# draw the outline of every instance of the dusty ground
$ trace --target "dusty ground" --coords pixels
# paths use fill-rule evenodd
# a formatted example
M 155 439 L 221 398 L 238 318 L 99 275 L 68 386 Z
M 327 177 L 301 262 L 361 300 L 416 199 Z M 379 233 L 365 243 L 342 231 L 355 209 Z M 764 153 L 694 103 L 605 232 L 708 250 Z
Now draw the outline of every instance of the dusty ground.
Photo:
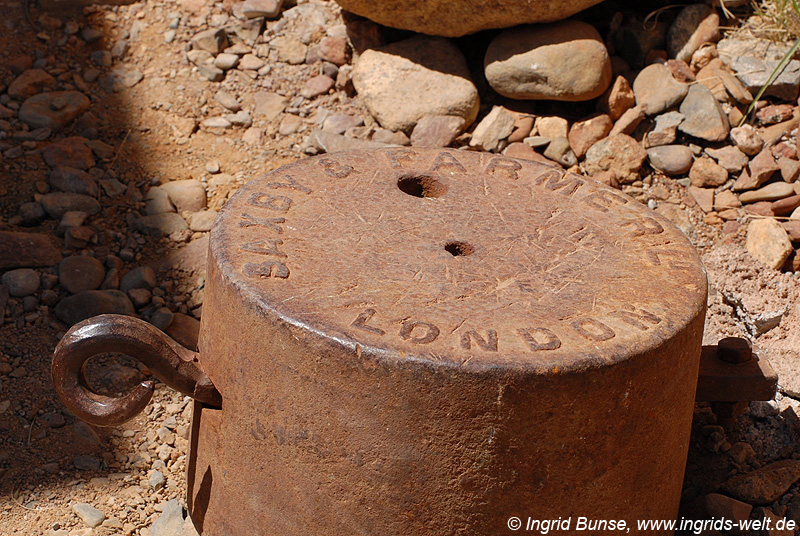
M 23 2 L 0 0 L 4 15 L 0 37 L 0 76 L 13 79 L 4 65 L 26 55 L 41 60 L 67 84 L 71 81 L 91 98 L 100 139 L 115 149 L 104 168 L 129 188 L 125 196 L 104 202 L 102 220 L 93 223 L 108 230 L 95 248 L 113 253 L 129 248 L 136 256 L 130 267 L 148 263 L 168 268 L 159 274 L 159 285 L 166 289 L 171 307 L 198 317 L 204 276 L 199 271 L 170 269 L 167 254 L 203 238 L 204 233 L 191 233 L 180 240 L 156 239 L 129 231 L 129 215 L 142 208 L 141 196 L 152 183 L 192 178 L 209 181 L 217 177 L 219 186 L 209 192 L 209 207 L 218 209 L 237 186 L 259 174 L 304 156 L 302 137 L 330 110 L 368 117 L 356 98 L 340 90 L 294 105 L 303 84 L 319 67 L 275 62 L 270 72 L 253 79 L 237 71 L 218 84 L 202 78 L 184 58 L 189 38 L 210 23 L 219 26 L 228 12 L 222 4 L 146 0 L 130 6 L 87 9 L 76 13 L 53 13 L 59 19 L 102 30 L 103 40 L 90 45 L 60 29 L 45 29 L 37 19 L 41 11 L 32 10 L 33 27 L 25 21 Z M 192 405 L 183 397 L 161 386 L 146 413 L 120 428 L 94 429 L 69 416 L 54 394 L 49 369 L 53 349 L 66 328 L 44 308 L 31 315 L 13 298 L 4 321 L 0 310 L 0 535 L 64 534 L 147 534 L 169 499 L 183 497 L 185 458 Z M 754 404 L 728 431 L 719 428 L 707 407 L 697 408 L 684 494 L 684 510 L 691 513 L 695 500 L 716 488 L 734 472 L 757 468 L 777 459 L 800 458 L 797 377 L 800 336 L 800 285 L 797 274 L 782 274 L 759 266 L 743 251 L 743 230 L 706 224 L 700 210 L 685 201 L 685 193 L 674 181 L 656 177 L 646 188 L 632 187 L 626 191 L 644 202 L 651 200 L 687 233 L 704 256 L 711 285 L 706 343 L 713 343 L 724 335 L 745 335 L 755 340 L 757 351 L 771 359 L 782 376 L 781 390 L 775 402 Z M 255 92 L 264 89 L 286 96 L 288 105 L 272 117 L 254 117 L 254 125 L 264 130 L 259 144 L 243 142 L 243 127 L 217 134 L 201 127 L 188 136 L 183 123 L 187 117 L 199 121 L 225 112 L 213 97 L 221 87 L 238 96 L 246 109 L 252 104 Z M 32 200 L 47 171 L 37 151 L 43 144 L 27 140 L 23 156 L 0 161 L 0 230 L 13 229 L 7 222 L 16 214 L 20 204 Z M 140 70 L 145 78 L 133 87 L 114 92 L 80 78 L 92 64 L 91 52 L 110 49 L 124 38 L 131 46 L 115 64 Z M 97 372 L 98 383 L 115 393 L 142 376 L 131 362 L 108 360 L 106 369 Z M 95 529 L 86 529 L 70 507 L 80 501 L 104 511 L 107 522 Z M 800 490 L 795 486 L 771 507 L 777 515 L 800 515 Z M 755 316 L 780 311 L 780 325 L 757 337 L 750 327 Z M 334 3 L 320 2 L 325 27 L 312 30 L 312 42 L 324 34 L 324 28 L 342 24 Z M 278 129 L 289 111 L 303 120 L 297 131 L 283 135 Z M 177 16 L 181 18 L 174 41 L 166 44 L 164 34 Z M 57 222 L 48 219 L 36 232 L 53 232 Z M 217 162 L 225 180 L 206 170 L 210 162 Z M 20 144 L 7 139 L 3 151 Z M 302 20 L 296 23 L 298 32 L 307 30 Z M 165 477 L 164 485 L 157 483 L 157 471 Z M 183 268 L 198 262 L 195 254 Z

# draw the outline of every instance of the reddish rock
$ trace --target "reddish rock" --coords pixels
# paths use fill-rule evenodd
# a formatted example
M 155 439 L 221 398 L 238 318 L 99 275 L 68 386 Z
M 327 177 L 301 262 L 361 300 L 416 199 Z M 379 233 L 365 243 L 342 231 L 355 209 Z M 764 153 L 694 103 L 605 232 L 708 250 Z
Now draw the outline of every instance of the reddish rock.
M 557 167 L 561 167 L 560 165 L 548 159 L 537 152 L 527 144 L 520 142 L 515 142 L 508 145 L 503 152 L 504 155 L 509 157 L 530 160 Z
M 626 134 L 631 135 L 639 125 L 645 117 L 647 112 L 647 107 L 640 105 L 638 105 L 626 111 L 616 122 L 609 135 L 612 136 L 619 134 Z
M 746 205 L 744 208 L 747 213 L 753 214 L 761 216 L 774 217 L 775 215 L 772 211 L 772 203 L 765 201 L 761 201 Z
M 42 157 L 49 166 L 54 167 L 68 167 L 83 170 L 87 170 L 95 165 L 94 155 L 83 137 L 68 137 L 47 146 L 41 151 Z
M 668 59 L 667 64 L 674 78 L 680 82 L 687 83 L 695 81 L 696 78 L 689 65 L 684 60 Z
M 166 331 L 166 333 L 181 345 L 193 351 L 197 350 L 200 326 L 200 322 L 196 319 L 187 315 L 179 313 L 175 313 L 172 321 Z
M 607 136 L 614 126 L 610 116 L 606 114 L 602 114 L 582 121 L 575 122 L 569 130 L 568 139 L 569 143 L 574 153 L 578 158 L 582 158 L 591 146 Z
M 712 211 L 714 206 L 714 189 L 702 188 L 694 186 L 688 186 L 688 192 L 689 194 L 703 212 L 708 213 Z
M 622 76 L 618 76 L 607 92 L 598 100 L 598 110 L 607 113 L 614 122 L 618 119 L 629 109 L 635 105 L 635 98 L 634 93 L 628 81 Z
M 317 47 L 317 51 L 321 59 L 325 60 L 340 66 L 345 65 L 350 60 L 350 53 L 347 39 L 343 37 L 326 36 L 321 39 Z
M 771 153 L 768 149 L 764 149 L 751 161 L 748 167 L 747 172 L 742 174 L 733 185 L 734 191 L 740 191 L 758 188 L 770 179 L 774 173 L 780 169 Z
M 8 87 L 7 92 L 12 98 L 21 99 L 25 99 L 48 89 L 54 89 L 57 84 L 56 80 L 42 69 L 31 69 L 26 71 L 16 78 Z
M 317 75 L 307 80 L 301 91 L 302 95 L 307 98 L 312 98 L 327 93 L 334 87 L 335 81 L 326 75 Z
M 527 137 L 528 137 L 533 128 L 535 117 L 526 115 L 524 116 L 519 116 L 515 118 L 514 129 L 507 139 L 509 143 L 519 142 L 523 141 Z
M 800 195 L 794 195 L 772 202 L 772 211 L 777 216 L 785 216 L 790 214 L 800 206 Z
M 613 170 L 621 183 L 629 183 L 635 181 L 639 171 L 647 156 L 646 152 L 636 140 L 625 134 L 620 134 L 608 137 L 596 143 L 587 151 L 584 165 L 586 172 L 591 175 L 608 170 Z
M 775 105 L 769 105 L 762 108 L 756 113 L 756 117 L 761 124 L 767 125 L 776 124 L 791 118 L 793 114 L 793 106 L 789 104 L 779 104 Z
M 24 267 L 32 267 L 51 266 L 56 264 L 62 259 L 60 250 L 49 236 L 42 234 L 4 231 L 0 231 L 0 270 Z
M 787 233 L 789 237 L 792 242 L 800 242 L 800 220 L 789 220 L 791 221 L 782 222 L 781 224 L 784 229 Z
M 417 147 L 446 147 L 450 145 L 462 130 L 464 126 L 464 119 L 457 116 L 438 116 L 426 115 L 420 119 L 411 134 L 410 139 L 411 145 Z
M 714 187 L 720 186 L 726 182 L 728 178 L 728 172 L 722 167 L 716 163 L 709 157 L 704 156 L 694 161 L 690 170 L 689 175 L 692 185 L 703 188 Z

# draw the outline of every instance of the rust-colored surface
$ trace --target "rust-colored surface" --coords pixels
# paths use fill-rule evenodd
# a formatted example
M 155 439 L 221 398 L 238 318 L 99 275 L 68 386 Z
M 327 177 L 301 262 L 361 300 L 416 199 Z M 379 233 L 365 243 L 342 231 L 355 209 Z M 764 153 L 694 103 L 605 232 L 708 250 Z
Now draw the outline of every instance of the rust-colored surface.
M 52 364 L 52 376 L 57 393 L 66 407 L 80 419 L 98 426 L 108 426 L 117 425 L 127 421 L 143 410 L 151 398 L 154 390 L 154 382 L 150 380 L 143 381 L 132 391 L 122 398 L 109 397 L 93 392 L 84 375 L 84 365 L 91 357 L 108 352 L 120 352 L 139 360 L 146 365 L 157 378 L 179 392 L 192 396 L 197 400 L 216 406 L 221 404 L 220 396 L 200 367 L 197 354 L 181 346 L 150 324 L 128 316 L 107 314 L 96 316 L 74 325 L 65 335 L 56 347 Z
M 325 155 L 286 166 L 247 184 L 226 204 L 211 236 L 200 350 L 203 368 L 225 400 L 221 410 L 201 409 L 194 424 L 189 470 L 189 503 L 193 520 L 204 536 L 341 534 L 356 535 L 509 535 L 508 517 L 627 519 L 636 533 L 635 519 L 668 519 L 677 515 L 696 386 L 706 297 L 706 276 L 692 246 L 671 223 L 615 190 L 542 165 L 489 154 L 404 148 Z

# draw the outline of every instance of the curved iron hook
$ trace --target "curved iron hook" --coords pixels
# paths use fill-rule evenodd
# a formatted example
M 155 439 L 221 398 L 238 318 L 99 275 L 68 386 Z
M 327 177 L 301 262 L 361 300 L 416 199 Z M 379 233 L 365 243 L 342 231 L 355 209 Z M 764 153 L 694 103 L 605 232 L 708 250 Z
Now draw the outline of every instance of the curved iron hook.
M 143 381 L 125 396 L 117 398 L 104 396 L 92 391 L 85 377 L 85 364 L 92 357 L 102 353 L 113 352 L 123 353 L 145 364 L 159 380 L 176 390 L 210 406 L 221 407 L 221 396 L 201 367 L 196 353 L 180 345 L 157 328 L 141 320 L 128 316 L 107 314 L 93 317 L 74 325 L 59 342 L 55 350 L 51 369 L 56 391 L 65 406 L 79 418 L 91 424 L 99 426 L 113 426 L 126 422 L 142 411 L 151 399 L 155 386 L 152 380 Z

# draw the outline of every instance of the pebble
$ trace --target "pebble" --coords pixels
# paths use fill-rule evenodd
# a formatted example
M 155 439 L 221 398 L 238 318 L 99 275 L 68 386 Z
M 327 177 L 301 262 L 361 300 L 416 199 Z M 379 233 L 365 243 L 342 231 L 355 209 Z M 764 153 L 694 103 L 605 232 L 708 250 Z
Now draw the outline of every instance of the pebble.
M 718 164 L 730 173 L 735 173 L 740 171 L 748 164 L 749 160 L 747 156 L 735 146 L 726 146 L 718 149 L 708 148 L 704 149 L 707 154 L 716 160 Z
M 327 36 L 322 38 L 317 46 L 317 52 L 322 60 L 332 63 L 337 66 L 345 65 L 349 61 L 350 53 L 347 38 L 343 36 Z
M 172 212 L 170 213 L 165 213 L 142 216 L 136 220 L 136 226 L 141 232 L 154 237 L 168 236 L 175 232 L 188 230 L 188 226 L 185 220 L 177 213 Z
M 304 63 L 308 52 L 308 47 L 300 39 L 293 35 L 284 35 L 274 38 L 270 43 L 270 47 L 275 48 L 277 52 L 277 57 L 278 61 L 294 65 L 298 65 Z
M 676 140 L 677 136 L 677 128 L 684 119 L 684 116 L 679 112 L 675 111 L 671 111 L 655 117 L 655 123 L 652 131 L 647 133 L 646 138 L 648 147 L 650 147 L 673 144 Z
M 716 187 L 723 185 L 728 180 L 728 172 L 708 156 L 702 156 L 693 162 L 689 175 L 692 185 L 703 188 Z
M 227 37 L 224 29 L 218 28 L 212 28 L 202 31 L 196 34 L 191 38 L 191 42 L 193 49 L 206 51 L 213 55 L 221 53 L 228 45 Z
M 29 69 L 21 74 L 10 83 L 6 91 L 9 96 L 15 99 L 23 100 L 48 89 L 54 89 L 57 84 L 56 80 L 50 75 L 42 69 Z
M 54 192 L 42 196 L 40 201 L 50 219 L 60 220 L 66 212 L 75 211 L 80 211 L 92 215 L 97 214 L 101 208 L 99 202 L 92 197 L 85 195 L 75 193 L 61 192 Z
M 501 31 L 489 44 L 484 60 L 486 78 L 491 87 L 501 95 L 516 99 L 539 99 L 569 101 L 584 101 L 600 97 L 608 88 L 612 80 L 612 68 L 609 54 L 601 37 L 594 27 L 581 21 L 569 20 L 548 24 L 520 26 Z
M 189 219 L 189 229 L 196 232 L 205 232 L 210 231 L 218 215 L 218 212 L 214 210 L 202 210 L 192 214 Z
M 759 505 L 769 504 L 777 500 L 796 482 L 800 479 L 800 460 L 781 460 L 747 473 L 734 476 L 722 485 L 721 489 L 726 493 L 740 500 L 750 504 Z M 756 220 L 750 223 L 751 227 L 755 222 L 764 222 L 769 221 L 775 223 L 774 220 Z M 748 246 L 750 236 L 748 231 Z
M 267 121 L 271 121 L 277 118 L 286 108 L 287 102 L 286 98 L 275 93 L 264 91 L 258 91 L 253 96 L 253 100 L 255 105 L 254 112 L 255 116 L 262 118 Z
M 750 162 L 748 168 L 742 173 L 732 187 L 736 191 L 747 190 L 757 188 L 768 181 L 772 177 L 774 173 L 780 169 L 771 152 L 769 149 L 764 149 Z
M 201 182 L 195 179 L 182 180 L 167 182 L 160 187 L 167 192 L 168 196 L 179 212 L 186 211 L 195 212 L 201 210 L 206 206 L 207 198 L 205 188 Z
M 247 0 L 242 5 L 242 13 L 246 18 L 251 19 L 263 17 L 270 19 L 276 18 L 280 13 L 283 4 L 283 0 Z
M 149 486 L 152 490 L 156 491 L 162 488 L 166 483 L 166 479 L 161 471 L 154 471 L 151 475 L 148 481 Z
M 715 196 L 714 190 L 709 188 L 703 188 L 691 185 L 686 189 L 693 200 L 696 202 L 699 207 L 704 213 L 708 213 L 712 211 L 714 206 Z
M 225 108 L 230 111 L 235 112 L 241 110 L 241 104 L 239 100 L 234 96 L 228 92 L 223 90 L 219 90 L 215 95 L 215 100 Z
M 69 326 L 96 315 L 103 314 L 120 314 L 134 316 L 136 312 L 134 307 L 127 295 L 119 290 L 90 290 L 69 296 L 61 300 L 55 308 L 55 314 L 60 320 Z
M 525 115 L 517 115 L 515 118 L 514 129 L 507 139 L 508 143 L 518 142 L 523 140 L 530 135 L 533 128 L 535 119 L 533 116 Z
M 133 288 L 135 289 L 130 289 L 127 293 L 135 307 L 139 308 L 149 304 L 152 296 L 151 292 L 149 290 L 141 288 Z
M 47 164 L 52 167 L 68 167 L 83 170 L 87 170 L 95 165 L 95 160 L 92 152 L 90 148 L 87 144 L 85 138 L 72 136 L 48 145 L 41 151 L 42 157 Z
M 25 100 L 19 110 L 19 118 L 34 129 L 43 128 L 48 128 L 54 131 L 61 130 L 89 108 L 91 102 L 84 94 L 77 91 L 59 91 L 42 93 L 32 96 Z
M 106 518 L 105 514 L 101 511 L 90 505 L 85 503 L 73 503 L 72 509 L 85 525 L 91 528 L 98 527 Z
M 632 135 L 641 122 L 645 119 L 647 108 L 642 105 L 638 105 L 626 111 L 615 123 L 609 135 L 624 134 Z
M 295 133 L 301 129 L 303 125 L 302 119 L 296 115 L 292 114 L 285 114 L 281 120 L 278 130 L 279 134 L 283 136 L 288 136 Z
M 536 118 L 535 124 L 535 128 L 540 136 L 546 137 L 551 139 L 561 137 L 568 137 L 568 123 L 566 119 L 556 116 L 541 116 Z
M 714 205 L 715 210 L 735 209 L 741 207 L 742 205 L 737 195 L 728 189 L 715 194 Z
M 46 213 L 42 205 L 37 202 L 29 202 L 20 205 L 18 213 L 21 219 L 20 224 L 25 227 L 30 227 L 38 225 L 46 219 Z
M 777 270 L 781 269 L 793 251 L 792 245 L 787 233 L 781 225 L 772 218 L 764 218 L 751 221 L 748 228 L 746 242 L 746 248 L 752 257 L 773 269 Z M 756 492 L 745 492 L 746 487 L 764 484 L 760 480 L 769 477 L 776 477 L 775 473 L 767 472 L 763 474 L 758 474 L 749 480 L 744 480 L 735 476 L 734 484 L 729 487 L 730 481 L 726 485 L 726 491 L 736 497 L 747 502 L 762 503 L 750 500 Z M 786 487 L 800 478 L 800 462 L 794 461 L 797 465 L 790 467 L 793 475 L 796 471 L 797 476 Z M 781 471 L 777 474 L 782 474 L 786 471 Z M 776 498 L 765 502 L 772 502 Z
M 173 319 L 174 315 L 170 309 L 166 307 L 161 307 L 153 313 L 151 317 L 150 322 L 156 327 L 164 331 L 169 327 Z
M 615 172 L 620 183 L 629 183 L 636 180 L 639 170 L 647 157 L 647 153 L 636 140 L 625 134 L 619 134 L 608 137 L 596 143 L 587 151 L 584 163 L 584 167 L 587 173 L 593 175 L 609 170 Z
M 693 153 L 688 147 L 681 145 L 664 145 L 647 149 L 647 153 L 650 164 L 655 168 L 670 176 L 684 175 L 692 167 L 693 159 Z
M 24 267 L 53 266 L 61 260 L 60 250 L 55 247 L 52 238 L 44 234 L 9 231 L 0 231 L 0 269 L 10 269 Z
M 49 183 L 52 188 L 58 191 L 76 193 L 96 197 L 99 195 L 98 185 L 91 176 L 83 170 L 72 167 L 54 167 L 49 174 Z
M 222 53 L 215 57 L 213 62 L 214 66 L 222 70 L 229 70 L 235 67 L 239 64 L 239 56 L 235 54 Z
M 238 64 L 238 68 L 242 70 L 251 70 L 256 71 L 265 65 L 265 61 L 253 54 L 245 54 L 240 60 Z
M 781 175 L 784 181 L 788 183 L 791 183 L 795 182 L 800 174 L 800 164 L 797 160 L 786 157 L 780 157 L 777 163 L 780 169 Z
M 301 91 L 301 95 L 310 99 L 327 93 L 334 87 L 335 81 L 327 75 L 321 74 L 310 78 L 305 83 Z
M 735 127 L 730 130 L 730 138 L 737 148 L 746 155 L 751 157 L 757 155 L 762 149 L 764 143 L 755 129 L 750 125 L 745 124 L 740 127 Z
M 500 106 L 494 106 L 490 112 L 486 115 L 474 129 L 469 145 L 472 147 L 477 147 L 485 151 L 493 152 L 498 146 L 500 141 L 508 137 L 513 130 L 515 120 L 513 115 Z
M 156 287 L 157 282 L 155 272 L 150 266 L 145 265 L 133 269 L 129 271 L 121 278 L 119 287 L 124 293 L 135 288 L 139 288 L 152 289 Z
M 630 108 L 634 106 L 636 102 L 634 93 L 627 79 L 622 76 L 617 76 L 614 82 L 607 92 L 598 100 L 598 110 L 606 113 L 611 117 L 612 121 L 616 121 L 620 117 Z
M 544 152 L 544 156 L 549 159 L 558 163 L 567 168 L 577 165 L 578 161 L 574 153 L 571 149 L 568 139 L 565 137 L 558 137 L 551 140 Z
M 637 105 L 644 107 L 648 115 L 658 115 L 681 102 L 687 95 L 690 87 L 686 84 L 678 81 L 673 77 L 669 68 L 665 64 L 655 63 L 644 68 L 635 78 L 633 84 L 633 90 Z
M 719 27 L 719 16 L 713 7 L 703 4 L 693 4 L 682 9 L 671 26 L 667 35 L 667 50 L 670 56 L 678 60 L 690 61 L 693 55 L 703 44 L 717 42 L 720 38 Z
M 109 179 L 102 179 L 99 181 L 101 187 L 105 193 L 108 197 L 113 199 L 121 197 L 127 190 L 127 187 L 120 182 L 114 178 Z
M 0 282 L 7 287 L 10 295 L 16 297 L 23 297 L 33 295 L 39 289 L 40 283 L 40 275 L 34 270 L 27 268 L 21 268 L 5 272 L 0 279 Z M 0 310 L 0 322 L 2 319 L 2 310 Z
M 755 190 L 746 191 L 739 194 L 739 198 L 742 203 L 751 203 L 761 201 L 773 201 L 785 198 L 794 195 L 795 191 L 792 184 L 784 182 L 773 182 Z
M 146 197 L 145 214 L 149 215 L 160 214 L 170 212 L 175 212 L 175 208 L 169 198 L 167 191 L 160 187 L 154 186 L 149 189 Z
M 427 115 L 421 118 L 412 131 L 410 138 L 411 145 L 415 147 L 447 147 L 452 143 L 461 131 L 464 126 L 464 119 L 456 116 L 449 116 Z
M 722 109 L 720 105 L 708 89 L 700 84 L 694 84 L 690 88 L 680 107 L 680 111 L 686 119 L 677 127 L 680 131 L 688 135 L 714 142 L 721 141 L 727 138 L 730 128 L 727 116 Z
M 336 134 L 344 134 L 349 129 L 355 127 L 361 126 L 365 123 L 362 118 L 352 115 L 341 113 L 336 113 L 326 117 L 322 125 L 322 130 Z
M 59 265 L 59 285 L 72 294 L 74 294 L 85 291 L 98 289 L 105 278 L 105 271 L 102 263 L 94 257 L 77 255 L 64 258 Z
M 410 132 L 418 121 L 425 115 L 449 115 L 463 118 L 467 127 L 477 118 L 479 103 L 478 90 L 472 82 L 466 60 L 458 48 L 451 42 L 443 38 L 418 35 L 375 49 L 366 50 L 359 56 L 352 74 L 352 80 L 361 100 L 379 123 L 388 130 Z M 407 98 L 418 93 L 420 88 L 425 88 L 425 98 Z

